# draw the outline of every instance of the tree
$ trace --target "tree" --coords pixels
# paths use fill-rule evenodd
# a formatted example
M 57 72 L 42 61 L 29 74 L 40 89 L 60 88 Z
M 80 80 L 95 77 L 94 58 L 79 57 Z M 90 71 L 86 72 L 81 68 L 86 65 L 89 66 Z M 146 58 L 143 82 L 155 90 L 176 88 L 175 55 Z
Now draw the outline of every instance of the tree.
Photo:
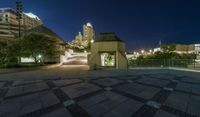
M 161 50 L 164 52 L 171 52 L 175 51 L 176 47 L 176 45 L 175 44 L 171 44 L 169 45 L 161 45 Z
M 29 34 L 25 34 L 20 40 L 21 52 L 21 57 L 32 57 L 35 61 L 35 63 L 42 62 L 48 57 L 51 57 L 56 56 L 56 52 L 58 52 L 57 43 L 56 39 L 42 34 L 36 33 L 27 33 Z

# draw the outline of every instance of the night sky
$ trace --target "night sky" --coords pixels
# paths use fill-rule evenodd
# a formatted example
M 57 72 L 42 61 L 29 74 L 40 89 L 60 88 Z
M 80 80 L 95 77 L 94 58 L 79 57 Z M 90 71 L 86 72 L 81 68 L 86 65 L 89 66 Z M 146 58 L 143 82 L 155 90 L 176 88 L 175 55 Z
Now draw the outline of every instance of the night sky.
M 41 18 L 45 25 L 53 30 L 64 39 L 67 41 L 71 41 L 76 33 L 82 30 L 82 25 L 87 22 L 91 22 L 95 28 L 96 36 L 101 32 L 115 32 L 120 38 L 126 42 L 127 48 L 128 51 L 135 50 L 151 48 L 157 47 L 159 40 L 162 40 L 162 43 L 200 43 L 200 0 L 22 0 L 24 5 L 24 12 L 31 12 L 37 15 Z M 15 8 L 15 0 L 0 0 L 0 7 L 10 7 Z

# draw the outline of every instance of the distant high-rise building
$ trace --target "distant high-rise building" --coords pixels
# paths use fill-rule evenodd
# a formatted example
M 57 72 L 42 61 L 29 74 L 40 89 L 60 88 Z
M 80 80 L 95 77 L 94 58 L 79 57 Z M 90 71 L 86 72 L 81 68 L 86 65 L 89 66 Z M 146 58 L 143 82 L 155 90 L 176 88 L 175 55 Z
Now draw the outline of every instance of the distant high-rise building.
M 79 45 L 82 43 L 83 37 L 80 31 L 75 37 L 75 41 L 74 39 L 75 43 L 77 43 Z
M 94 29 L 91 23 L 86 23 L 88 24 L 83 25 L 83 39 L 87 41 L 89 44 L 92 39 L 93 41 L 95 36 Z
M 67 43 L 70 45 L 70 48 L 88 49 L 86 48 L 90 47 L 90 43 L 94 41 L 95 36 L 94 29 L 91 23 L 87 23 L 83 25 L 83 36 L 81 32 L 79 32 L 76 36 L 75 34 L 75 39 L 71 42 Z
M 12 40 L 17 38 L 18 34 L 18 23 L 16 10 L 15 10 L 11 8 L 0 8 L 0 41 L 3 40 Z M 21 24 L 21 30 L 22 32 L 26 30 L 28 30 L 43 24 L 41 20 L 35 15 L 31 13 L 24 13 L 23 11 L 22 15 Z

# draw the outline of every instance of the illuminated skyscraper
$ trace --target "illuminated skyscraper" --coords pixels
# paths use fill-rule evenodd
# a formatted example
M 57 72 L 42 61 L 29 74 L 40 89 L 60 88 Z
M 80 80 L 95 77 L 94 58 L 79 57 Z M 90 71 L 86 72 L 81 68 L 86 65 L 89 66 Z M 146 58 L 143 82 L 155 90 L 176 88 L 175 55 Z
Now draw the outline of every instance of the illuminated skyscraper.
M 83 38 L 86 42 L 87 40 L 87 43 L 91 42 L 92 39 L 93 41 L 95 36 L 94 29 L 91 23 L 86 23 L 88 24 L 83 25 Z

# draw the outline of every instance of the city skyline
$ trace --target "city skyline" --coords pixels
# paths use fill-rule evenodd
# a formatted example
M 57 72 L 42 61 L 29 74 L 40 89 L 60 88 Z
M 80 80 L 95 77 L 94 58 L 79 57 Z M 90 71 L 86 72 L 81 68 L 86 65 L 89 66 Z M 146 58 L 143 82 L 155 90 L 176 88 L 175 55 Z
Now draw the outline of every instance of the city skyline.
M 22 0 L 24 7 L 24 12 L 32 12 L 40 17 L 46 26 L 52 29 L 66 41 L 70 41 L 73 40 L 74 35 L 81 31 L 81 26 L 87 22 L 91 22 L 94 26 L 96 35 L 98 36 L 100 32 L 116 32 L 122 40 L 126 41 L 127 49 L 128 51 L 138 49 L 142 49 L 151 48 L 159 46 L 159 40 L 162 40 L 163 43 L 184 43 L 189 44 L 200 43 L 199 34 L 200 21 L 199 23 L 200 16 L 198 12 L 200 10 L 199 6 L 200 2 L 193 0 L 189 2 L 181 0 L 176 0 L 174 1 L 170 0 L 166 2 L 158 1 L 159 0 L 151 1 L 144 0 L 140 1 L 112 1 L 114 0 L 106 1 L 92 1 L 88 0 L 82 1 L 78 0 L 74 1 L 54 0 L 47 1 L 49 2 L 39 0 L 29 1 Z M 15 8 L 15 0 L 0 0 L 0 7 L 3 8 L 8 7 Z

